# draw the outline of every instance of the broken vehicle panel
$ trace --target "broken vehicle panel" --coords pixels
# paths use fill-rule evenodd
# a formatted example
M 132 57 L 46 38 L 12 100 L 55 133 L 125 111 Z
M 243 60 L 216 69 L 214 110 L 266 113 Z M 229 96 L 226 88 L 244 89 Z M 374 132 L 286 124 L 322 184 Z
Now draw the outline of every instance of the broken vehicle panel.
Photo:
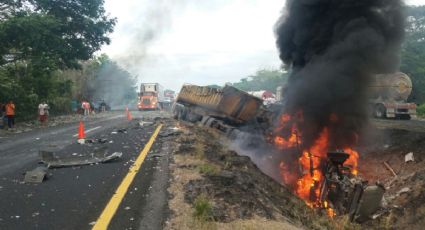
M 45 167 L 38 167 L 33 170 L 29 171 L 28 170 L 25 174 L 24 182 L 29 183 L 42 183 L 47 177 L 47 168 Z
M 122 153 L 120 152 L 115 152 L 111 154 L 93 154 L 80 157 L 74 157 L 60 158 L 56 156 L 53 152 L 42 152 L 41 155 L 41 162 L 47 165 L 47 168 L 53 168 L 68 167 L 88 165 L 100 163 L 106 163 L 117 159 L 122 157 Z

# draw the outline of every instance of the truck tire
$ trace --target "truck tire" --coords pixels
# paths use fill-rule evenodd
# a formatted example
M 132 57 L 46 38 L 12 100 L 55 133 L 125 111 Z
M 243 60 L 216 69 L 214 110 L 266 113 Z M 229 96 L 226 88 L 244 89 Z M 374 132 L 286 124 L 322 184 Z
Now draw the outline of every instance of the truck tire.
M 377 118 L 382 118 L 380 119 L 386 118 L 386 110 L 385 106 L 381 104 L 377 104 L 374 109 L 374 116 Z
M 397 116 L 400 120 L 411 120 L 411 116 L 408 114 L 404 114 Z
M 180 120 L 184 120 L 182 121 L 186 120 L 187 114 L 187 109 L 185 108 L 181 108 L 183 109 L 179 109 L 178 114 L 178 119 Z
M 201 121 L 202 117 L 202 116 L 192 112 L 188 112 L 186 117 L 187 121 L 194 123 L 199 122 L 197 121 Z

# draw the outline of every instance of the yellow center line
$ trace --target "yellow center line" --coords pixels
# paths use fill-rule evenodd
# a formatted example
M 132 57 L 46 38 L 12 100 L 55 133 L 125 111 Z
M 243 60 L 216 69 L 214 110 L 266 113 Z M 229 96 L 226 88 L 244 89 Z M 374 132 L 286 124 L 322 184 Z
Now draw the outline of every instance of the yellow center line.
M 128 173 L 123 180 L 110 200 L 100 216 L 97 220 L 95 225 L 93 226 L 92 230 L 106 230 L 108 227 L 111 220 L 115 214 L 127 191 L 132 182 L 140 168 L 144 160 L 152 146 L 159 132 L 162 127 L 162 124 L 160 124 L 155 131 L 143 149 L 134 163 L 130 168 Z

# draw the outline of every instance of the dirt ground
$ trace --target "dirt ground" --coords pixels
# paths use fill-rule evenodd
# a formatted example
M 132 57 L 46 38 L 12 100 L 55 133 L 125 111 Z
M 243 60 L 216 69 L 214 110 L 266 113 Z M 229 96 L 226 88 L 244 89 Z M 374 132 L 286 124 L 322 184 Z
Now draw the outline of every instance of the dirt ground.
M 363 137 L 360 149 L 360 176 L 369 181 L 369 184 L 380 183 L 384 185 L 386 189 L 381 209 L 369 220 L 361 224 L 353 224 L 348 222 L 346 217 L 338 217 L 331 219 L 325 215 L 312 210 L 280 184 L 261 172 L 247 156 L 239 156 L 236 152 L 229 150 L 222 135 L 216 131 L 185 123 L 177 125 L 183 131 L 176 140 L 177 150 L 174 154 L 171 166 L 172 181 L 169 190 L 171 198 L 169 205 L 171 213 L 165 229 L 423 229 L 425 221 L 425 130 L 414 124 L 402 124 L 397 122 L 373 121 L 369 130 Z M 405 155 L 411 151 L 416 161 L 405 163 Z M 384 161 L 392 168 L 397 176 L 384 166 Z
M 377 229 L 424 229 L 425 219 L 425 129 L 418 126 L 412 129 L 400 122 L 394 121 L 384 122 L 386 120 L 377 122 L 369 131 L 368 141 L 365 141 L 361 150 L 360 167 L 359 171 L 362 177 L 366 179 L 371 183 L 379 182 L 383 184 L 386 189 L 381 210 L 375 215 L 376 219 L 366 222 L 365 226 Z M 405 162 L 405 155 L 412 152 L 414 156 L 414 162 Z M 393 170 L 396 176 L 384 165 L 385 161 Z

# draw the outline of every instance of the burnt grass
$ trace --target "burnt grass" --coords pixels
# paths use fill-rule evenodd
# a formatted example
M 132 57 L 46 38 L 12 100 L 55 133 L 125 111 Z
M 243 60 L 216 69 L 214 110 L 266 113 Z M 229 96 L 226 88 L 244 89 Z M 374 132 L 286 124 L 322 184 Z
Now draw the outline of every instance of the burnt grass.
M 331 221 L 324 215 L 320 214 L 309 208 L 299 199 L 295 196 L 287 189 L 260 171 L 251 161 L 247 156 L 239 156 L 236 152 L 227 150 L 223 146 L 217 133 L 192 126 L 190 135 L 181 138 L 179 151 L 175 154 L 193 154 L 193 150 L 199 154 L 199 150 L 195 150 L 194 145 L 202 146 L 203 157 L 206 162 L 219 166 L 219 170 L 213 173 L 209 173 L 203 174 L 201 179 L 191 180 L 184 186 L 184 198 L 186 203 L 193 204 L 198 196 L 207 196 L 212 205 L 211 219 L 218 222 L 222 222 L 226 223 L 240 219 L 249 219 L 257 216 L 272 220 L 283 221 L 289 222 L 295 225 L 305 227 L 309 229 L 329 229 L 334 227 Z

